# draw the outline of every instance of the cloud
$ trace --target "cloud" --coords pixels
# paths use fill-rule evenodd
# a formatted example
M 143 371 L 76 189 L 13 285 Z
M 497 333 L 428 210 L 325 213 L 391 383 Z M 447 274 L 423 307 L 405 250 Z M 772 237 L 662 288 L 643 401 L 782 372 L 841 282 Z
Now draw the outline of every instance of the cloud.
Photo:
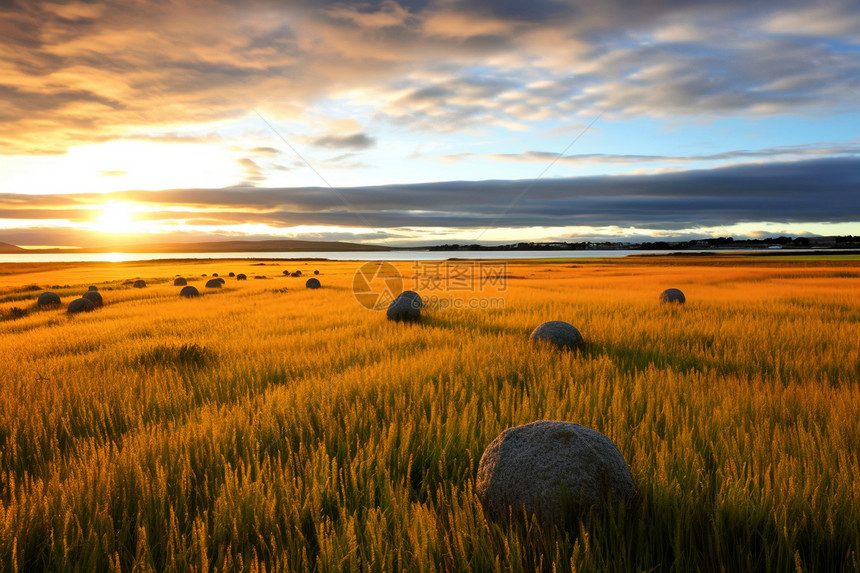
M 340 148 L 356 150 L 366 149 L 372 147 L 376 144 L 376 139 L 364 133 L 357 133 L 346 135 L 328 135 L 310 139 L 311 144 L 318 147 L 331 148 Z
M 487 154 L 462 153 L 439 156 L 440 159 L 450 162 L 479 159 L 506 162 L 581 165 L 595 164 L 636 165 L 651 163 L 663 163 L 681 164 L 715 162 L 729 162 L 775 160 L 794 160 L 815 157 L 860 156 L 860 141 L 847 142 L 776 146 L 755 150 L 731 150 L 718 153 L 682 156 L 678 155 L 612 154 L 573 154 L 559 157 L 558 152 L 536 151 L 527 151 L 519 153 Z
M 336 99 L 348 105 L 375 109 L 378 120 L 419 131 L 474 131 L 493 126 L 519 130 L 549 118 L 575 124 L 577 117 L 605 112 L 607 118 L 798 114 L 818 114 L 857 110 L 860 68 L 856 50 L 860 16 L 856 3 L 835 1 L 816 8 L 795 0 L 777 3 L 664 1 L 637 3 L 623 1 L 463 2 L 456 1 L 283 3 L 270 1 L 163 3 L 156 9 L 142 0 L 94 2 L 8 2 L 0 4 L 0 101 L 0 154 L 58 154 L 75 145 L 171 131 L 176 124 L 204 130 L 242 120 L 257 109 L 276 118 L 300 119 L 321 100 Z M 320 140 L 320 145 L 356 149 L 370 147 L 374 138 L 360 134 Z
M 302 225 L 361 227 L 368 225 L 376 229 L 430 228 L 453 229 L 588 226 L 592 227 L 619 226 L 670 230 L 732 225 L 745 222 L 804 223 L 826 222 L 839 223 L 860 222 L 860 158 L 844 158 L 764 163 L 646 175 L 584 177 L 548 180 L 452 182 L 343 188 L 336 193 L 326 188 L 261 188 L 189 189 L 98 194 L 28 196 L 26 201 L 16 194 L 0 194 L 0 209 L 7 220 L 53 218 L 59 213 L 73 217 L 72 210 L 107 201 L 132 202 L 157 211 L 144 216 L 151 221 L 205 219 L 226 224 L 261 223 L 275 228 Z

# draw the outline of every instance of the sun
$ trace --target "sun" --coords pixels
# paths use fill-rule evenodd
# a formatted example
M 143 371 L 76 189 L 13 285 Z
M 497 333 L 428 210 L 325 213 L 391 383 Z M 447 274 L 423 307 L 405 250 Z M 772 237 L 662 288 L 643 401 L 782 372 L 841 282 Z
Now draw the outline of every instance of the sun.
M 102 215 L 94 222 L 95 230 L 106 233 L 125 233 L 130 232 L 134 222 L 134 207 L 125 203 L 106 203 L 102 208 Z

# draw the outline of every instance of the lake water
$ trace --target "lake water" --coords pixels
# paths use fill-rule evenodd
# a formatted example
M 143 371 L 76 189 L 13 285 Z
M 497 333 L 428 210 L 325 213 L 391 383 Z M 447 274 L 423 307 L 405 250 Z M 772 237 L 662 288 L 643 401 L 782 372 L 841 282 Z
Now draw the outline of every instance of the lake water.
M 0 263 L 69 262 L 116 262 L 176 259 L 250 259 L 273 260 L 308 259 L 323 259 L 345 261 L 363 260 L 398 261 L 421 261 L 444 260 L 452 258 L 467 259 L 532 259 L 621 257 L 632 255 L 657 254 L 669 254 L 674 251 L 631 250 L 540 250 L 538 251 L 379 251 L 357 252 L 238 252 L 216 253 L 75 253 L 67 252 L 43 254 L 18 253 L 14 254 L 0 254 Z M 749 249 L 741 251 L 703 250 L 685 250 L 684 253 L 774 252 L 767 249 Z M 800 253 L 808 250 L 792 250 L 793 253 Z

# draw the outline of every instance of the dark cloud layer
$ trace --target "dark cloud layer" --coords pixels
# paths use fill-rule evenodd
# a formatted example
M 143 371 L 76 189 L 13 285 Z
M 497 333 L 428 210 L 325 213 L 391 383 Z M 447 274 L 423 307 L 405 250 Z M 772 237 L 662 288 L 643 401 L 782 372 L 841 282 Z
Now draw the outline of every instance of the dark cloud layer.
M 75 208 L 110 201 L 128 201 L 168 209 L 180 207 L 192 210 L 186 214 L 173 210 L 146 214 L 148 220 L 206 219 L 213 224 L 263 223 L 277 228 L 298 225 L 321 225 L 391 229 L 434 227 L 456 229 L 547 226 L 612 226 L 678 230 L 750 222 L 801 223 L 828 222 L 860 222 L 860 157 L 748 165 L 637 176 L 608 176 L 516 181 L 452 182 L 343 188 L 336 193 L 326 188 L 253 188 L 193 189 L 73 195 L 29 196 L 28 201 L 15 194 L 0 194 L 0 214 L 8 218 L 71 218 Z

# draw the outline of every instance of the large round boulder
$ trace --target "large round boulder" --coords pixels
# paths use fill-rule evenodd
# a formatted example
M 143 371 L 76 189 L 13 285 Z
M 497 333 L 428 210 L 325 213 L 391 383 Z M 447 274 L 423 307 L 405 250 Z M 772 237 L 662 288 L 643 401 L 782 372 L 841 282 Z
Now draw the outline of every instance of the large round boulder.
M 192 298 L 200 296 L 200 294 L 197 288 L 189 285 L 182 288 L 180 292 L 180 296 L 186 298 Z
M 183 286 L 187 285 L 187 281 L 184 277 L 179 277 L 174 279 L 174 286 Z
M 419 308 L 424 308 L 425 306 L 421 295 L 414 291 L 410 290 L 405 290 L 397 296 L 400 298 L 405 298 L 410 300 Z
M 239 280 L 247 280 L 247 276 L 243 273 L 240 273 L 236 275 L 236 279 Z
M 409 296 L 404 296 L 401 292 L 390 304 L 387 310 L 387 319 L 396 322 L 418 322 L 420 318 L 422 303 L 420 297 L 416 298 Z
M 561 349 L 571 349 L 575 348 L 583 343 L 583 338 L 579 330 L 567 322 L 561 321 L 549 321 L 540 325 L 531 333 L 530 338 L 531 342 L 543 342 L 551 344 Z
M 671 303 L 684 304 L 686 299 L 684 293 L 680 290 L 675 288 L 671 288 L 665 290 L 660 294 L 659 299 L 661 303 Z
M 103 298 L 99 292 L 95 291 L 88 291 L 82 295 L 82 299 L 86 299 L 93 303 L 95 307 L 103 307 Z
M 61 300 L 59 296 L 52 292 L 47 291 L 40 294 L 37 301 L 37 305 L 40 307 L 44 307 L 57 306 L 61 304 Z
M 524 515 L 535 515 L 541 523 L 558 523 L 566 517 L 576 518 L 598 503 L 618 501 L 629 503 L 635 499 L 636 491 L 629 468 L 624 458 L 613 442 L 600 432 L 574 423 L 559 421 L 539 421 L 508 429 L 495 438 L 485 450 L 479 464 L 475 490 L 488 520 L 505 521 L 511 516 L 518 520 Z
M 317 289 L 321 288 L 321 284 L 319 280 L 315 278 L 311 278 L 306 281 L 306 288 L 313 289 Z
M 91 300 L 84 298 L 81 298 L 74 300 L 68 305 L 67 312 L 70 314 L 76 314 L 84 312 L 90 312 L 94 310 L 95 306 Z
M 205 287 L 208 288 L 221 288 L 222 286 L 222 282 L 218 279 L 211 279 L 206 282 Z
M 145 281 L 141 279 L 139 279 L 134 282 L 132 286 L 135 288 L 144 288 L 147 286 Z

